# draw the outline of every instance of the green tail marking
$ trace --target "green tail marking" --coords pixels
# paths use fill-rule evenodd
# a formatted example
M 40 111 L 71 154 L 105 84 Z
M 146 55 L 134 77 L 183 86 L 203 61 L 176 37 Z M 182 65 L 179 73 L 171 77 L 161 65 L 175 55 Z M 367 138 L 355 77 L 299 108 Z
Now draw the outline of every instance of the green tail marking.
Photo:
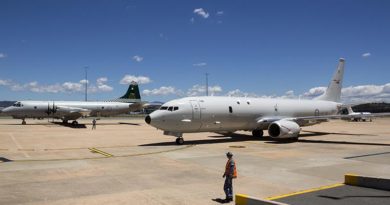
M 128 90 L 127 90 L 126 94 L 119 98 L 120 99 L 141 99 L 141 98 L 138 85 L 137 83 L 133 81 L 129 86 Z

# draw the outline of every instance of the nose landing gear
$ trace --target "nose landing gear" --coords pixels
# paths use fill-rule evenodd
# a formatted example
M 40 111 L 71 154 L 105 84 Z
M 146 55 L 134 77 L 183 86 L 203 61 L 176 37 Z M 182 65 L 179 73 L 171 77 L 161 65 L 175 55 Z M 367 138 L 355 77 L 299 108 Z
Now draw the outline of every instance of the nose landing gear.
M 184 140 L 183 137 L 178 137 L 176 140 L 176 144 L 179 145 L 183 145 L 184 144 Z

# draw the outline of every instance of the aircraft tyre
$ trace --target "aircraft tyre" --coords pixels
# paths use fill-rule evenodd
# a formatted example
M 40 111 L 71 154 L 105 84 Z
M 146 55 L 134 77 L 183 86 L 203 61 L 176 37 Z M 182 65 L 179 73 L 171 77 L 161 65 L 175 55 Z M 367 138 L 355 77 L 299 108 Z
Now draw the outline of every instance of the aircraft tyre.
M 74 126 L 78 125 L 78 122 L 76 121 L 72 121 L 72 125 Z
M 68 120 L 63 120 L 63 122 L 62 120 L 63 124 L 68 124 Z
M 26 125 L 26 122 L 23 118 L 22 125 Z
M 255 137 L 263 137 L 264 132 L 262 131 L 264 130 L 257 129 L 252 131 L 252 135 Z
M 182 137 L 178 137 L 176 140 L 176 144 L 179 145 L 183 145 L 184 143 L 184 139 Z

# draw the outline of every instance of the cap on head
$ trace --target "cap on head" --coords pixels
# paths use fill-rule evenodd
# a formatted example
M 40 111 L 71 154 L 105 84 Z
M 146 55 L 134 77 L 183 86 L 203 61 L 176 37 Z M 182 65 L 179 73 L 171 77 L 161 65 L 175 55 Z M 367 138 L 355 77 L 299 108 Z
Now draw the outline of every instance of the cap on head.
M 230 152 L 228 152 L 227 151 L 226 156 L 231 157 L 234 155 Z

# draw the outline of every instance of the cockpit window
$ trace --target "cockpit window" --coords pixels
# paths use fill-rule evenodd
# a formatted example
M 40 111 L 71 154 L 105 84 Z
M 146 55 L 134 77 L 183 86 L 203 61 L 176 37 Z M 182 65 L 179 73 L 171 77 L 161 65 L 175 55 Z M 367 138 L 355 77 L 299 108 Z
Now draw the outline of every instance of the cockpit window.
M 160 109 L 160 110 L 164 110 L 173 111 L 179 110 L 179 107 L 177 106 L 168 106 L 170 107 L 166 106 L 162 106 Z
M 17 102 L 12 105 L 15 107 L 21 107 L 22 106 L 21 102 Z

